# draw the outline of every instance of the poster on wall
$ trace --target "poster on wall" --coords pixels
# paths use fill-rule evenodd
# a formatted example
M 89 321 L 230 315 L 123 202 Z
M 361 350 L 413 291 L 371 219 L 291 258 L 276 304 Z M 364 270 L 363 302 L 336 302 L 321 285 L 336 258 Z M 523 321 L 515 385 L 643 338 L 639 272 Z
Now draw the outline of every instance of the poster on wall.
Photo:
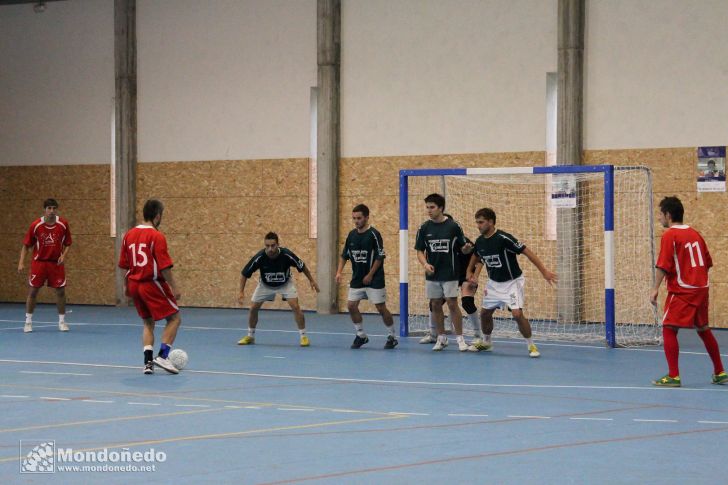
M 697 192 L 726 192 L 726 186 L 725 165 L 726 159 L 726 146 L 721 147 L 698 147 L 697 152 L 697 169 L 698 173 L 697 180 Z
M 576 181 L 573 175 L 554 175 L 552 180 L 551 201 L 551 206 L 557 208 L 576 208 Z

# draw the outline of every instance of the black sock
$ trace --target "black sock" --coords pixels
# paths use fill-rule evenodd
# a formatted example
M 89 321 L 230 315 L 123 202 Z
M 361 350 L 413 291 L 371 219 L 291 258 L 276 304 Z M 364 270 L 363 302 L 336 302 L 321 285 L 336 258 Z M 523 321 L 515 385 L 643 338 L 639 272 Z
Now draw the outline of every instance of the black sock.
M 153 350 L 144 350 L 144 361 L 145 365 L 150 362 L 153 361 Z

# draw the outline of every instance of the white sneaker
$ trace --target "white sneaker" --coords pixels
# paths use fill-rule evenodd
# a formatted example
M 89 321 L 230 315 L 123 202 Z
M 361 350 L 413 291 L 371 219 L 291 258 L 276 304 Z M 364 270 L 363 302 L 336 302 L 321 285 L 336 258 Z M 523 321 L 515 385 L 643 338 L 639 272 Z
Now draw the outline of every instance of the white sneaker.
M 477 352 L 484 351 L 488 352 L 492 351 L 492 344 L 484 342 L 482 339 L 474 339 L 471 343 L 467 351 L 473 352 Z
M 462 340 L 458 341 L 458 348 L 460 352 L 465 352 L 469 350 L 469 347 L 465 340 Z
M 59 322 L 59 331 L 64 332 L 68 332 L 69 330 L 69 326 L 64 322 Z
M 179 370 L 175 367 L 169 359 L 162 358 L 161 356 L 157 356 L 152 363 L 157 366 L 172 374 L 178 374 Z
M 438 342 L 436 336 L 431 335 L 433 334 L 428 333 L 419 340 L 420 345 L 421 344 L 430 344 Z
M 434 351 L 440 351 L 444 349 L 444 348 L 448 346 L 448 342 L 447 339 L 443 340 L 438 339 L 432 349 Z
M 24 333 L 29 333 L 33 331 L 32 326 L 32 322 L 25 322 L 24 327 L 23 329 Z
M 529 353 L 529 357 L 536 358 L 540 356 L 540 352 L 539 352 L 537 347 L 534 343 L 528 346 Z

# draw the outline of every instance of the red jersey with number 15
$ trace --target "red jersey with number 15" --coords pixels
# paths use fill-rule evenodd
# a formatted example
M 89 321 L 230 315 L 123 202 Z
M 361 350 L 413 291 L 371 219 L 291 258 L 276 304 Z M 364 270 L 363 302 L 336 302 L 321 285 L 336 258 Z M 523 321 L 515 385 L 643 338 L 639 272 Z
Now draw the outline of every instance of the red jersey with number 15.
M 708 270 L 712 267 L 712 260 L 706 244 L 699 232 L 686 225 L 673 225 L 664 232 L 661 239 L 661 245 L 656 267 L 666 272 L 667 288 L 668 292 L 679 294 L 684 293 L 694 293 L 706 290 L 709 286 Z
M 52 261 L 56 262 L 60 257 L 64 246 L 70 246 L 72 242 L 70 228 L 68 222 L 64 218 L 58 217 L 53 225 L 45 224 L 43 216 L 32 223 L 23 240 L 23 244 L 27 247 L 33 246 L 33 260 L 42 261 Z
M 122 247 L 118 267 L 128 270 L 126 277 L 130 280 L 141 281 L 164 281 L 161 271 L 173 266 L 173 262 L 168 252 L 166 239 L 163 234 L 151 226 L 143 225 L 138 225 L 127 232 L 123 238 Z

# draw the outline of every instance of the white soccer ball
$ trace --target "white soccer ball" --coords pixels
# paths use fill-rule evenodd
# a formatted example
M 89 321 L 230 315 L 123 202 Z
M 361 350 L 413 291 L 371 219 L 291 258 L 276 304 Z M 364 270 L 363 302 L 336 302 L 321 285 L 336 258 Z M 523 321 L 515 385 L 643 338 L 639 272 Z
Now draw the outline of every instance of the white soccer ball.
M 188 355 L 184 350 L 180 349 L 174 349 L 169 353 L 168 358 L 177 369 L 180 370 L 184 369 L 188 362 Z

